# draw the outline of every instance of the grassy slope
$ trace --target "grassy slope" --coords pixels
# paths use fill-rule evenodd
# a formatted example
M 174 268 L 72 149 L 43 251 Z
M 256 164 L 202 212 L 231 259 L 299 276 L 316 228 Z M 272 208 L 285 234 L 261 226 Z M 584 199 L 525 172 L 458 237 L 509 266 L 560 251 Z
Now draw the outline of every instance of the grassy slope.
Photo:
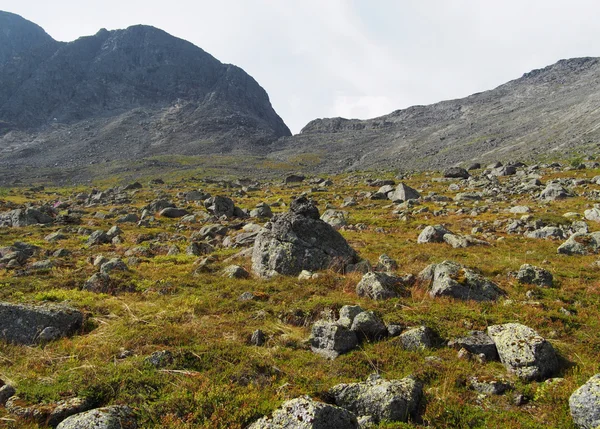
M 66 301 L 89 315 L 85 333 L 40 347 L 4 345 L 0 349 L 0 379 L 14 383 L 21 397 L 33 403 L 77 395 L 90 397 L 98 404 L 128 403 L 137 409 L 142 428 L 241 428 L 263 414 L 268 414 L 285 400 L 304 394 L 319 398 L 336 383 L 362 380 L 374 371 L 390 379 L 417 373 L 426 383 L 426 406 L 420 423 L 379 425 L 383 427 L 455 427 L 573 428 L 568 409 L 568 396 L 598 370 L 600 309 L 600 271 L 590 265 L 597 257 L 556 255 L 557 242 L 497 234 L 505 238 L 489 247 L 453 249 L 444 244 L 417 245 L 419 226 L 443 222 L 455 232 L 469 233 L 474 220 L 491 222 L 497 218 L 518 218 L 503 211 L 510 204 L 530 204 L 535 217 L 554 216 L 570 211 L 582 212 L 592 203 L 580 197 L 545 205 L 527 200 L 488 204 L 492 210 L 477 216 L 455 215 L 439 218 L 425 212 L 401 222 L 385 201 L 362 201 L 358 206 L 347 208 L 351 223 L 365 223 L 368 230 L 342 232 L 361 255 L 374 263 L 383 252 L 399 261 L 400 272 L 417 273 L 430 263 L 451 259 L 478 269 L 508 291 L 512 304 L 475 303 L 431 298 L 418 284 L 402 298 L 379 302 L 358 298 L 353 290 L 361 276 L 324 273 L 319 280 L 301 282 L 293 278 L 233 280 L 220 277 L 217 272 L 193 275 L 195 257 L 185 255 L 148 257 L 117 278 L 124 287 L 135 286 L 136 292 L 102 295 L 78 290 L 95 269 L 87 260 L 97 254 L 121 256 L 140 233 L 159 232 L 187 237 L 202 224 L 179 229 L 175 220 L 160 219 L 161 229 L 148 231 L 124 224 L 125 244 L 86 248 L 83 238 L 73 234 L 58 244 L 47 244 L 42 238 L 60 227 L 0 229 L 0 242 L 6 245 L 19 240 L 49 248 L 67 247 L 74 253 L 51 271 L 18 278 L 9 271 L 0 271 L 0 300 L 38 304 L 45 301 Z M 331 362 L 311 353 L 306 344 L 312 322 L 325 310 L 355 303 L 379 313 L 385 321 L 408 325 L 427 324 L 446 339 L 493 324 L 518 321 L 533 328 L 550 341 L 567 362 L 560 375 L 565 381 L 552 387 L 513 380 L 517 390 L 532 398 L 528 405 L 517 407 L 512 404 L 512 395 L 482 398 L 462 385 L 462 380 L 471 375 L 512 378 L 501 364 L 459 360 L 454 350 L 442 348 L 420 352 L 402 351 L 387 341 L 368 344 Z M 518 284 L 506 274 L 524 263 L 544 266 L 555 275 L 557 287 L 543 290 L 536 304 L 524 296 L 531 287 Z M 338 207 L 343 197 L 372 189 L 360 182 L 338 175 L 328 192 L 313 193 L 322 210 L 328 202 Z M 273 202 L 311 188 L 308 184 L 291 190 L 277 185 L 233 200 L 241 207 L 252 208 L 259 201 Z M 74 193 L 73 189 L 61 188 L 23 195 L 21 190 L 4 190 L 0 200 L 19 202 L 56 201 Z M 199 187 L 215 194 L 230 195 L 232 191 L 188 179 L 162 188 L 170 194 Z M 447 183 L 432 181 L 430 176 L 418 174 L 405 182 L 411 186 L 452 196 Z M 171 349 L 176 361 L 162 371 L 146 365 L 143 359 L 155 350 Z M 260 328 L 270 336 L 265 348 L 247 345 L 250 332 Z M 108 229 L 113 221 L 93 219 L 94 207 L 86 213 L 82 226 Z M 132 201 L 138 209 L 155 196 L 146 186 Z M 544 175 L 544 180 L 560 175 L 593 177 L 599 171 L 579 171 Z M 286 322 L 297 309 L 303 311 L 305 324 L 297 326 Z M 217 250 L 217 267 L 224 267 L 233 250 Z M 262 300 L 240 302 L 236 298 L 247 290 L 261 296 Z M 116 359 L 121 349 L 133 350 L 134 357 Z M 35 428 L 35 424 L 5 421 L 8 426 Z M 561 307 L 574 311 L 573 317 L 561 314 Z M 183 251 L 187 240 L 174 241 Z M 425 356 L 437 356 L 439 360 L 425 361 Z M 433 203 L 424 204 L 432 210 L 439 208 Z M 249 261 L 238 261 L 249 269 Z M 600 229 L 590 221 L 592 231 Z

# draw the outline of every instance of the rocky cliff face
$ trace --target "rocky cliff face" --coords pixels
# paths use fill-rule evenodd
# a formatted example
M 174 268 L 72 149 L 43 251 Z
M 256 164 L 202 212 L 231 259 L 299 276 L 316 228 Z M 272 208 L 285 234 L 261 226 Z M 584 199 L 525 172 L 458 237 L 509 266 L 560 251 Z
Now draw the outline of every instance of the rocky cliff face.
M 475 161 L 510 160 L 533 160 L 563 156 L 572 152 L 596 153 L 600 142 L 600 58 L 576 58 L 560 61 L 553 65 L 527 73 L 520 78 L 492 90 L 472 95 L 462 99 L 446 101 L 427 106 L 415 106 L 380 117 L 367 120 L 351 120 L 340 118 L 318 119 L 307 124 L 298 136 L 282 139 L 274 149 L 273 158 L 284 159 L 300 154 L 310 154 L 321 159 L 319 168 L 327 170 L 360 169 L 381 167 L 405 170 L 436 168 Z
M 16 15 L 0 12 L 0 155 L 5 161 L 35 165 L 76 165 L 103 160 L 133 158 L 165 153 L 174 154 L 202 154 L 216 152 L 256 150 L 280 137 L 290 135 L 289 130 L 273 109 L 267 94 L 253 78 L 236 66 L 223 64 L 197 46 L 152 27 L 139 25 L 116 31 L 101 30 L 95 35 L 81 38 L 69 43 L 57 43 L 38 26 Z

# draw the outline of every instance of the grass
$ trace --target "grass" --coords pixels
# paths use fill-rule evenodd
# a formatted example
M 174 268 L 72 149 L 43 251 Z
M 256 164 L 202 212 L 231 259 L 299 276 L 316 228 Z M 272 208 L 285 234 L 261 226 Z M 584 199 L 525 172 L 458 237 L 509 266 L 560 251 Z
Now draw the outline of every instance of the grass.
M 456 202 L 447 203 L 448 216 L 432 216 L 440 206 L 428 201 L 414 209 L 429 208 L 402 221 L 387 201 L 371 201 L 364 194 L 377 190 L 364 184 L 366 176 L 389 178 L 391 173 L 348 174 L 332 177 L 334 185 L 313 195 L 323 212 L 327 203 L 338 208 L 345 196 L 355 196 L 360 205 L 345 208 L 352 224 L 364 223 L 366 230 L 341 232 L 361 256 L 374 264 L 383 252 L 398 261 L 400 273 L 418 273 L 429 264 L 450 259 L 477 269 L 507 291 L 510 303 L 477 303 L 430 297 L 422 284 L 413 286 L 405 297 L 376 302 L 356 296 L 355 288 L 361 276 L 323 272 L 318 280 L 305 281 L 284 277 L 271 280 L 222 278 L 219 273 L 238 250 L 216 247 L 213 273 L 194 273 L 196 256 L 165 254 L 172 243 L 183 250 L 202 223 L 180 225 L 176 220 L 158 218 L 158 226 L 148 229 L 122 224 L 124 243 L 88 247 L 77 228 L 108 229 L 115 220 L 93 218 L 96 211 L 117 215 L 118 210 L 138 211 L 159 192 L 191 211 L 204 211 L 203 207 L 178 201 L 176 193 L 198 188 L 215 195 L 233 195 L 236 189 L 223 189 L 219 184 L 197 179 L 192 171 L 164 178 L 168 184 L 135 192 L 128 206 L 85 207 L 81 225 L 0 229 L 0 242 L 24 241 L 52 251 L 60 247 L 68 248 L 72 255 L 58 260 L 54 269 L 21 277 L 11 270 L 0 270 L 0 300 L 23 303 L 65 302 L 85 312 L 88 322 L 78 335 L 35 347 L 2 344 L 0 351 L 0 379 L 15 384 L 20 397 L 33 405 L 75 396 L 88 397 L 95 405 L 128 404 L 135 408 L 141 428 L 241 428 L 278 407 L 283 401 L 302 395 L 325 399 L 327 390 L 338 383 L 362 381 L 374 371 L 389 379 L 415 374 L 425 382 L 425 405 L 420 421 L 405 424 L 382 422 L 379 428 L 459 428 L 500 427 L 523 428 L 574 428 L 568 409 L 568 396 L 598 370 L 600 309 L 600 269 L 591 265 L 598 257 L 557 255 L 558 242 L 506 234 L 495 222 L 520 218 L 506 210 L 518 200 L 484 200 L 490 209 L 482 214 L 456 213 Z M 380 315 L 387 322 L 411 326 L 426 324 L 446 340 L 497 323 L 518 322 L 530 326 L 549 339 L 566 363 L 561 370 L 562 383 L 523 382 L 512 377 L 501 364 L 457 359 L 456 351 L 443 347 L 425 351 L 402 351 L 387 340 L 367 344 L 330 362 L 311 352 L 306 342 L 312 322 L 346 304 L 357 304 Z M 97 270 L 89 261 L 99 254 L 126 259 L 125 251 L 139 245 L 153 249 L 154 255 L 129 264 L 130 272 L 114 276 L 119 287 L 111 294 L 98 294 L 81 290 L 83 283 Z M 416 238 L 423 226 L 443 223 L 454 232 L 469 233 L 476 224 L 488 231 L 489 246 L 453 249 L 444 244 L 417 245 Z M 527 195 L 519 195 L 518 204 L 530 205 L 533 218 L 554 224 L 565 222 L 561 214 L 571 210 L 581 213 L 592 204 L 581 196 L 542 205 Z M 542 266 L 552 271 L 557 285 L 539 291 L 536 305 L 525 295 L 532 287 L 518 284 L 509 274 L 525 263 Z M 260 201 L 272 202 L 310 191 L 309 183 L 288 189 L 278 181 L 233 198 L 239 207 L 251 209 Z M 79 187 L 27 192 L 2 188 L 1 199 L 19 204 L 61 201 L 86 189 Z M 472 375 L 509 378 L 515 389 L 505 395 L 481 398 L 461 381 Z M 447 182 L 433 180 L 435 175 L 417 174 L 406 180 L 408 186 L 453 197 Z M 145 358 L 159 349 L 173 352 L 174 362 L 161 370 L 147 365 Z M 564 172 L 544 171 L 544 181 L 557 177 L 594 177 L 599 171 L 585 170 Z M 261 329 L 269 336 L 265 347 L 250 346 L 247 339 L 255 329 Z M 64 230 L 68 238 L 54 245 L 42 238 L 59 229 Z M 519 391 L 530 400 L 525 406 L 514 406 L 513 395 Z M 142 233 L 158 237 L 156 243 L 135 244 Z M 261 299 L 240 302 L 237 297 L 249 290 Z M 37 423 L 13 422 L 11 427 L 38 428 Z M 250 270 L 250 261 L 238 258 L 237 262 Z M 123 350 L 133 351 L 132 357 L 119 358 Z M 120 181 L 106 178 L 105 187 Z M 587 185 L 587 190 L 600 189 L 598 185 Z M 0 418 L 9 416 L 0 408 Z

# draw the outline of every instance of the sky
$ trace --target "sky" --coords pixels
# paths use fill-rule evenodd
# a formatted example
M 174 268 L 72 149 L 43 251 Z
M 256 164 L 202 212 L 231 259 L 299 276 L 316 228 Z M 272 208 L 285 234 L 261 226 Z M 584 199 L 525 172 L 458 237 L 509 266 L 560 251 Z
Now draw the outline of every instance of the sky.
M 152 25 L 193 43 L 223 62 L 237 65 L 253 76 L 268 93 L 273 106 L 293 132 L 297 133 L 311 120 L 324 117 L 371 118 L 414 105 L 430 104 L 443 100 L 464 97 L 476 92 L 492 89 L 529 71 L 552 64 L 560 59 L 587 56 L 600 56 L 600 2 L 593 0 L 340 0 L 55 0 L 0 0 L 0 9 L 18 14 L 42 27 L 56 40 L 71 41 L 79 37 L 94 34 L 101 28 L 117 29 L 139 24 Z

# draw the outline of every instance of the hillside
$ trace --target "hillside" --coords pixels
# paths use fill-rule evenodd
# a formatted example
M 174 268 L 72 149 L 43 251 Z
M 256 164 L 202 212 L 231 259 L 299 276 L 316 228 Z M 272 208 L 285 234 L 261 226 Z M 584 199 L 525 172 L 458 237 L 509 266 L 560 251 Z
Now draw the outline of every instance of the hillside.
M 526 73 L 522 77 L 490 90 L 461 99 L 445 101 L 426 106 L 415 106 L 380 117 L 366 120 L 352 120 L 341 118 L 316 119 L 305 126 L 300 134 L 280 140 L 273 148 L 272 158 L 279 160 L 302 157 L 318 161 L 317 169 L 332 171 L 377 168 L 407 170 L 436 168 L 481 161 L 536 160 L 560 157 L 580 151 L 585 154 L 596 152 L 600 144 L 600 60 L 596 58 L 576 58 L 560 61 L 553 65 Z
M 115 160 L 132 160 L 163 153 L 193 155 L 250 151 L 259 153 L 262 147 L 282 136 L 290 135 L 289 130 L 273 109 L 267 94 L 254 79 L 238 67 L 222 63 L 198 47 L 153 27 L 138 25 L 122 30 L 108 31 L 103 29 L 93 36 L 83 37 L 69 43 L 57 43 L 38 26 L 13 14 L 0 11 L 0 163 L 12 166 L 46 166 L 75 167 Z

